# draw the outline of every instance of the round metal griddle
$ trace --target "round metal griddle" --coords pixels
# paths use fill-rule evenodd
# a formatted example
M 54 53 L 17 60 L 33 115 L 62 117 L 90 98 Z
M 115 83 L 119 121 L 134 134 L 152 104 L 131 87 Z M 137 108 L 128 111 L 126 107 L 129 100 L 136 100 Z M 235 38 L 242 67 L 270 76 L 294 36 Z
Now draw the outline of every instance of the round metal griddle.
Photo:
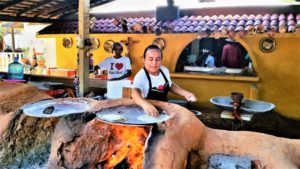
M 86 112 L 90 107 L 88 102 L 82 99 L 78 98 L 65 98 L 61 99 L 56 99 L 44 100 L 32 103 L 31 103 L 25 105 L 20 108 L 23 112 L 25 114 L 29 116 L 38 117 L 57 117 L 72 114 Z
M 38 82 L 30 81 L 29 83 L 35 86 L 40 89 L 45 90 L 54 90 L 63 88 L 63 85 L 65 84 L 58 82 L 50 82 L 44 81 Z
M 243 99 L 242 102 L 242 104 L 240 108 L 241 111 L 247 113 L 262 113 L 270 111 L 274 109 L 275 107 L 275 105 L 269 102 L 255 100 L 251 100 Z M 232 100 L 231 97 L 227 96 L 217 96 L 210 99 L 210 102 L 224 109 L 229 110 L 233 110 L 233 105 L 231 104 Z
M 103 110 L 100 111 L 96 113 L 97 118 L 101 121 L 112 124 L 123 125 L 143 126 L 148 125 L 152 125 L 158 123 L 160 123 L 169 119 L 171 117 L 168 115 L 163 111 L 159 111 L 160 115 L 157 117 L 153 117 L 146 114 L 141 107 L 135 106 L 121 106 L 119 107 L 115 107 Z

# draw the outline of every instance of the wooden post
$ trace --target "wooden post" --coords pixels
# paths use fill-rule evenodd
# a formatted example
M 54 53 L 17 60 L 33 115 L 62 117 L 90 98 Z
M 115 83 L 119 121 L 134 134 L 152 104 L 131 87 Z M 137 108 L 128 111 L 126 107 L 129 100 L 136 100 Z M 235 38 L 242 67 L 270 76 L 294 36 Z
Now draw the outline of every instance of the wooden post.
M 82 98 L 86 92 L 87 93 L 89 89 L 89 63 L 89 59 L 87 56 L 87 52 L 89 49 L 89 48 L 85 46 L 81 49 L 78 49 L 79 57 L 79 67 L 78 65 L 79 73 L 79 94 Z M 79 36 L 81 39 L 85 39 L 89 38 L 89 16 L 90 0 L 79 0 L 78 19 L 79 32 Z
M 15 38 L 14 31 L 14 27 L 12 24 L 11 28 L 11 32 L 12 44 L 12 52 L 15 52 Z

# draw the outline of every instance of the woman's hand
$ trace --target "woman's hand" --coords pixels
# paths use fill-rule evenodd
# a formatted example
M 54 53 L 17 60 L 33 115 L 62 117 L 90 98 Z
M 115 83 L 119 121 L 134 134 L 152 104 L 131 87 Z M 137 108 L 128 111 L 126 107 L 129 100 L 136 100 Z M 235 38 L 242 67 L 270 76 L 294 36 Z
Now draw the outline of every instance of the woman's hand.
M 157 117 L 159 115 L 158 110 L 154 107 L 156 106 L 154 106 L 148 102 L 146 102 L 146 103 L 142 105 L 143 110 L 144 108 L 145 113 L 151 116 Z
M 197 99 L 193 93 L 188 92 L 188 94 L 187 92 L 185 96 L 184 96 L 186 100 L 192 102 L 196 102 L 197 100 Z
M 133 99 L 138 105 L 142 107 L 146 114 L 150 115 L 151 116 L 157 117 L 159 114 L 157 109 L 145 99 L 142 97 L 140 89 L 136 88 L 133 88 L 132 91 L 132 97 Z
M 186 100 L 192 102 L 196 102 L 197 100 L 197 99 L 194 94 L 188 91 L 183 89 L 176 84 L 174 83 L 172 83 L 172 85 L 170 89 L 172 93 L 173 92 L 174 93 L 182 96 L 185 97 Z

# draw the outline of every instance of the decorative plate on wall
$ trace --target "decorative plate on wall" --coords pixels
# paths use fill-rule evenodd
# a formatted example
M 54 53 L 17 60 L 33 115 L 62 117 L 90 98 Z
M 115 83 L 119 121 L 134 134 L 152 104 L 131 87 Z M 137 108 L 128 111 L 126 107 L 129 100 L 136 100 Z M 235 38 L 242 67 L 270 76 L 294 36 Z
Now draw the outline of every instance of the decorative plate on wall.
M 259 43 L 259 47 L 261 51 L 267 53 L 271 52 L 275 49 L 276 45 L 276 43 L 274 39 L 272 38 L 266 37 L 262 39 L 261 39 Z
M 63 45 L 65 48 L 69 48 L 72 47 L 73 43 L 72 38 L 68 37 L 64 37 L 66 38 L 63 38 Z
M 107 40 L 106 42 L 105 40 L 104 46 L 104 50 L 109 53 L 113 53 L 113 50 L 112 50 L 114 42 L 113 40 Z
M 158 38 L 154 39 L 155 40 L 151 43 L 154 45 L 156 45 L 162 50 L 163 50 L 165 46 L 165 40 L 162 38 Z
M 100 42 L 98 38 L 92 38 L 92 42 L 93 40 L 92 45 L 92 49 L 95 50 L 99 48 L 100 46 Z

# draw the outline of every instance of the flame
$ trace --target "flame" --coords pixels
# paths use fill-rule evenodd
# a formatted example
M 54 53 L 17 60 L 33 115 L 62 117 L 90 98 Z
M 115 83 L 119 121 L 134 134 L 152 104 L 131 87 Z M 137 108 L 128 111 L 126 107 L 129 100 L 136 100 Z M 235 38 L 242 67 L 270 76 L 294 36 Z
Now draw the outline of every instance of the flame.
M 111 169 L 118 164 L 125 158 L 126 158 L 128 163 L 129 163 L 129 169 L 142 169 L 143 156 L 144 144 L 149 133 L 148 129 L 143 127 L 125 126 L 112 125 L 113 137 L 114 137 L 111 142 L 109 147 L 108 154 L 111 154 L 110 158 L 105 161 L 107 161 L 104 167 L 104 169 Z

